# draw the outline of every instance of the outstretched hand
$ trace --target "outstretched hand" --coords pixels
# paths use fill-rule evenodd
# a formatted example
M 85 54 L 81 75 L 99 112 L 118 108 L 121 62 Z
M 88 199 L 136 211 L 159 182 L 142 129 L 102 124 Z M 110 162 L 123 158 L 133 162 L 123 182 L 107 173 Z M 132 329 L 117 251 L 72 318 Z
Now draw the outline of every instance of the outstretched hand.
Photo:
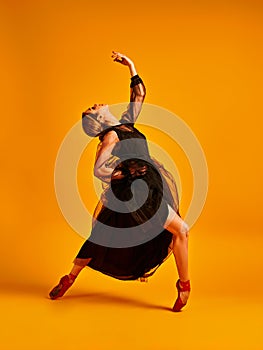
M 123 54 L 120 53 L 115 51 L 112 51 L 112 55 L 113 61 L 120 63 L 124 65 L 130 66 L 133 65 L 133 61 L 129 58 Z

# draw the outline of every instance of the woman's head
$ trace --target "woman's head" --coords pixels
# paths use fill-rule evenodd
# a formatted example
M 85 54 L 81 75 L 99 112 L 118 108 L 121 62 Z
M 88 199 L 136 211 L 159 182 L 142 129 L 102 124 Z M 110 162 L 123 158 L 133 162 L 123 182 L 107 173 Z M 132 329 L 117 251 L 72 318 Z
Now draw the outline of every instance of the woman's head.
M 108 127 L 115 124 L 118 122 L 116 118 L 110 113 L 108 105 L 104 104 L 94 104 L 94 106 L 89 108 L 84 112 L 82 114 L 82 125 L 85 132 L 87 134 L 90 136 L 95 137 L 101 132 Z

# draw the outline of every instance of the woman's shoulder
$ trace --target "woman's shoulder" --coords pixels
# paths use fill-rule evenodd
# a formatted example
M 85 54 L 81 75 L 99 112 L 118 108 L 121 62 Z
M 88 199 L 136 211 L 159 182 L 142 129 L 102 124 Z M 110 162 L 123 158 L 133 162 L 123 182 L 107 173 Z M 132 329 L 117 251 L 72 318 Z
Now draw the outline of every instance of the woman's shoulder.
M 99 135 L 99 140 L 102 141 L 106 139 L 108 140 L 112 140 L 118 138 L 118 133 L 114 127 L 110 127 L 102 131 Z
M 134 125 L 134 123 L 121 123 L 119 124 L 115 126 L 114 125 L 114 129 L 118 130 L 116 131 L 119 132 L 117 131 L 124 132 L 128 132 L 133 131 L 135 130 Z
M 101 132 L 99 135 L 99 138 L 101 142 L 105 137 L 107 135 L 117 135 L 119 139 L 125 137 L 125 134 L 132 132 L 134 133 L 134 132 L 138 130 L 134 127 L 134 123 L 122 123 L 109 127 Z

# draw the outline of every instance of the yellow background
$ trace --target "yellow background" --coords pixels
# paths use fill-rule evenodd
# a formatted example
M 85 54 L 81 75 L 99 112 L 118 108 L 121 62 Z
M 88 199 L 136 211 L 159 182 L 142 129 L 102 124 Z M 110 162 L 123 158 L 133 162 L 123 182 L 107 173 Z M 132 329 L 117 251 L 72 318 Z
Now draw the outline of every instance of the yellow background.
M 39 1 L 2 1 L 0 10 L 1 64 L 1 256 L 1 343 L 3 349 L 74 349 L 78 347 L 97 349 L 214 349 L 262 349 L 263 343 L 261 334 L 262 318 L 262 182 L 262 64 L 263 6 L 260 1 L 157 1 Z M 81 112 L 94 103 L 112 104 L 127 101 L 129 97 L 129 74 L 127 68 L 112 62 L 110 58 L 111 50 L 117 50 L 126 54 L 134 60 L 147 88 L 146 102 L 164 107 L 182 118 L 192 129 L 202 146 L 207 159 L 209 174 L 209 190 L 206 204 L 202 214 L 192 229 L 190 243 L 190 270 L 193 290 L 189 304 L 183 313 L 173 314 L 164 308 L 172 306 L 176 294 L 174 286 L 177 277 L 172 256 L 160 269 L 147 285 L 114 280 L 88 269 L 84 270 L 76 283 L 64 298 L 54 302 L 47 298 L 48 292 L 71 267 L 71 263 L 84 240 L 67 225 L 57 205 L 53 181 L 56 156 L 61 143 L 66 134 L 81 116 Z M 92 189 L 89 161 L 93 161 L 94 155 L 85 153 L 80 161 L 79 182 L 87 205 L 93 207 L 96 202 Z M 189 165 L 181 153 L 175 161 L 180 171 L 183 186 L 182 215 L 186 212 L 193 187 Z M 85 184 L 85 168 L 87 164 L 87 180 Z

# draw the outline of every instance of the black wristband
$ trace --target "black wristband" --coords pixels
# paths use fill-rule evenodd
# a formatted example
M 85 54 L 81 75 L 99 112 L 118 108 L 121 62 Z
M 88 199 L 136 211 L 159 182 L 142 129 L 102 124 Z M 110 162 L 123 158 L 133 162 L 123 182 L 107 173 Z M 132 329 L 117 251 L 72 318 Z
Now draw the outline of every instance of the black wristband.
M 131 80 L 135 80 L 135 79 L 139 78 L 139 75 L 137 74 L 133 76 L 132 75 Z
M 131 76 L 131 80 L 130 87 L 132 88 L 136 85 L 141 84 L 139 83 L 143 83 L 142 79 L 140 78 L 138 74 L 136 75 L 132 77 Z

